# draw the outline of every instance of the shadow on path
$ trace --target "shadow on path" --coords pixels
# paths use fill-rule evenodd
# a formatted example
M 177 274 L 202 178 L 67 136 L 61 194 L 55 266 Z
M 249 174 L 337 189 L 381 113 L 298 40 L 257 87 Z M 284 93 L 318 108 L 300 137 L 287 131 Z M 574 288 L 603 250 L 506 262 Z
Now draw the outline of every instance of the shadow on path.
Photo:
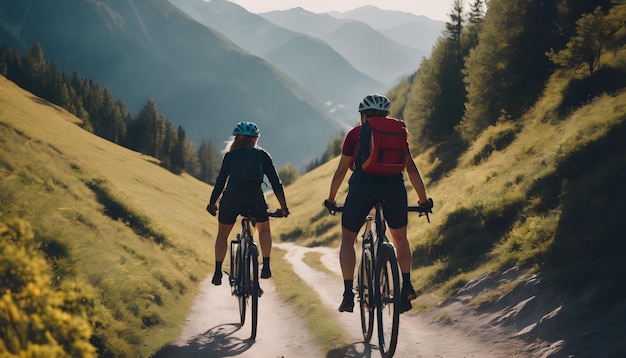
M 222 324 L 212 328 L 206 332 L 198 335 L 188 340 L 184 346 L 170 345 L 164 347 L 152 357 L 155 358 L 163 358 L 178 357 L 182 358 L 211 357 L 232 357 L 240 355 L 246 351 L 254 344 L 254 340 L 246 339 L 241 339 L 232 335 L 242 327 L 238 324 Z
M 361 342 L 348 345 L 338 348 L 332 350 L 327 353 L 326 358 L 362 358 L 375 356 L 379 356 L 379 353 L 377 347 L 368 343 Z

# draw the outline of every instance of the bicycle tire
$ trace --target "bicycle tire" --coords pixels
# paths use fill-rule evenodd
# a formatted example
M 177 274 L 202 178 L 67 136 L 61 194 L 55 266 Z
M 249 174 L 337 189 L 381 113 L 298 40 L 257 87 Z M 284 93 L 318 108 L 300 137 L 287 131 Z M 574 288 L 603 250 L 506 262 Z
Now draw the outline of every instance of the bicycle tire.
M 376 271 L 378 275 L 375 282 L 376 293 L 378 297 L 376 304 L 378 327 L 378 335 L 380 355 L 384 358 L 388 358 L 393 356 L 397 345 L 399 326 L 400 302 L 400 297 L 401 291 L 399 269 L 397 259 L 393 248 L 390 244 L 384 243 L 379 253 Z
M 237 240 L 231 240 L 230 252 L 229 273 L 229 282 L 231 289 L 231 294 L 235 295 L 237 288 L 237 280 L 238 264 L 237 253 L 239 249 L 239 243 L 240 245 L 239 237 L 239 233 L 237 236 Z
M 257 331 L 258 317 L 258 301 L 260 292 L 259 281 L 259 274 L 258 269 L 259 265 L 258 260 L 258 250 L 257 245 L 253 244 L 248 247 L 249 269 L 249 283 L 251 303 L 251 334 L 250 339 L 253 340 L 256 338 Z
M 372 336 L 374 324 L 374 307 L 371 303 L 372 295 L 374 291 L 372 288 L 372 263 L 370 253 L 368 250 L 363 250 L 362 255 L 361 262 L 359 266 L 358 277 L 358 290 L 361 324 L 364 342 L 366 343 L 370 342 Z
M 247 263 L 244 257 L 245 253 L 243 251 L 245 245 L 240 245 L 239 249 L 237 252 L 238 271 L 237 290 L 236 294 L 238 301 L 240 317 L 240 324 L 242 327 L 245 323 L 246 317 L 246 309 L 248 293 L 247 287 L 249 287 L 249 275 L 246 266 Z M 242 243 L 246 239 L 242 239 Z

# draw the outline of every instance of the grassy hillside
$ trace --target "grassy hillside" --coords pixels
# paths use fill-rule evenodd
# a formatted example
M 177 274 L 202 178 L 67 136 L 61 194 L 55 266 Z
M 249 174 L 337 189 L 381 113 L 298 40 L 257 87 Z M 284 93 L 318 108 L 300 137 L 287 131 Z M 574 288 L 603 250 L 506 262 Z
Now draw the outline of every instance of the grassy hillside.
M 420 153 L 415 159 L 427 181 L 428 195 L 434 198 L 435 206 L 430 225 L 415 215 L 409 215 L 409 237 L 413 250 L 413 281 L 422 293 L 437 293 L 440 297 L 453 294 L 466 283 L 482 274 L 516 266 L 528 273 L 541 272 L 566 289 L 589 290 L 589 294 L 599 300 L 603 300 L 615 293 L 615 280 L 625 272 L 618 256 L 626 251 L 619 238 L 619 213 L 623 213 L 626 196 L 622 187 L 626 149 L 623 142 L 626 113 L 626 91 L 611 95 L 603 94 L 579 108 L 563 114 L 559 107 L 562 102 L 562 91 L 571 77 L 560 72 L 550 80 L 543 95 L 533 108 L 518 121 L 504 121 L 487 129 L 460 158 L 457 167 L 440 180 L 433 181 L 428 174 L 441 163 L 433 152 Z M 340 234 L 340 219 L 324 213 L 321 203 L 327 197 L 330 179 L 337 164 L 337 158 L 303 177 L 286 190 L 293 213 L 289 220 L 275 225 L 283 240 L 298 240 L 308 245 L 338 245 Z M 410 202 L 417 203 L 417 196 L 410 191 Z M 338 201 L 346 197 L 340 190 Z
M 154 159 L 125 149 L 88 133 L 73 123 L 76 119 L 63 110 L 25 92 L 4 78 L 0 78 L 0 217 L 18 216 L 30 222 L 37 244 L 53 263 L 55 286 L 65 282 L 74 282 L 84 287 L 95 287 L 96 310 L 91 318 L 98 337 L 107 342 L 110 356 L 146 356 L 162 344 L 175 339 L 188 312 L 199 282 L 213 266 L 213 233 L 217 225 L 204 210 L 211 188 L 187 175 L 175 176 L 155 163 Z
M 154 159 L 128 150 L 83 131 L 67 112 L 26 92 L 0 76 L 0 224 L 11 217 L 20 217 L 31 224 L 37 251 L 44 254 L 51 267 L 53 289 L 76 292 L 95 335 L 93 341 L 108 356 L 147 356 L 179 334 L 201 279 L 212 270 L 214 234 L 217 222 L 204 211 L 211 187 L 184 174 L 177 177 L 159 166 Z M 525 273 L 540 273 L 561 287 L 585 294 L 591 304 L 621 303 L 619 281 L 625 273 L 622 257 L 625 251 L 620 224 L 626 197 L 624 188 L 626 93 L 603 94 L 579 108 L 563 111 L 559 108 L 568 76 L 554 75 L 538 103 L 518 122 L 504 121 L 486 130 L 460 158 L 457 167 L 439 180 L 430 179 L 429 173 L 440 164 L 432 152 L 419 153 L 415 159 L 426 178 L 429 194 L 436 202 L 430 224 L 414 215 L 410 216 L 410 240 L 414 251 L 412 280 L 421 293 L 421 307 L 429 307 L 437 299 L 454 294 L 461 286 L 482 274 L 517 266 Z M 340 244 L 340 216 L 329 216 L 322 207 L 337 162 L 337 158 L 304 175 L 285 190 L 292 215 L 286 220 L 272 221 L 276 239 L 312 246 Z M 500 297 L 492 293 L 474 303 L 484 305 Z M 348 187 L 345 183 L 337 198 L 341 202 Z M 278 203 L 270 194 L 267 199 L 273 210 Z M 416 193 L 410 192 L 410 202 L 417 202 Z

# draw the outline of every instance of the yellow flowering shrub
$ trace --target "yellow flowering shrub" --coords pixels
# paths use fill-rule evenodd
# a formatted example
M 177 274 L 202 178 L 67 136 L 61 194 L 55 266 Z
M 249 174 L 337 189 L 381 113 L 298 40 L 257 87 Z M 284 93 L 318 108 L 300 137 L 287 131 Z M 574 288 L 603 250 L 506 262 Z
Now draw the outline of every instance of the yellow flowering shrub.
M 51 269 L 42 254 L 36 250 L 30 224 L 23 220 L 15 218 L 0 222 L 0 357 L 89 357 L 96 356 L 96 349 L 89 342 L 92 331 L 88 315 L 93 304 L 93 300 L 82 293 L 78 287 L 63 287 L 57 290 L 52 287 Z

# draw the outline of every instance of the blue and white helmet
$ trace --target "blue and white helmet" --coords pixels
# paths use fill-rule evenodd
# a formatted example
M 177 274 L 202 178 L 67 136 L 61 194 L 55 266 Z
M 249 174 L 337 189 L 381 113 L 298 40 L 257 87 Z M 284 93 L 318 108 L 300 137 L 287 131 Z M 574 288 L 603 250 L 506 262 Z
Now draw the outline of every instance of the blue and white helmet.
M 238 123 L 233 131 L 233 135 L 235 136 L 237 135 L 241 135 L 253 137 L 258 137 L 260 132 L 258 127 L 255 123 L 246 121 L 243 121 Z
M 359 105 L 358 111 L 360 112 L 371 109 L 389 112 L 391 104 L 391 102 L 386 96 L 378 94 L 372 94 L 367 96 L 363 99 Z

